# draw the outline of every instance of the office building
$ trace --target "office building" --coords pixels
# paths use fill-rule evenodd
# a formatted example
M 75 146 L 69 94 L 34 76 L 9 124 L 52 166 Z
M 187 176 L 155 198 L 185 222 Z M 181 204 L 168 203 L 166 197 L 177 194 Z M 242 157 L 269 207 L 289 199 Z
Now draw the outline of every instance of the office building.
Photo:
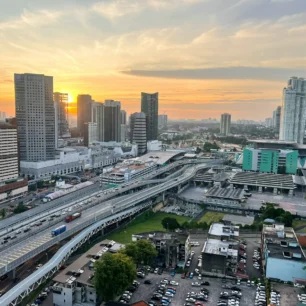
M 102 103 L 95 103 L 96 105 L 96 113 L 97 131 L 97 141 L 102 142 L 104 142 L 104 104 Z
M 292 77 L 288 82 L 288 86 L 283 89 L 282 109 L 280 119 L 280 130 L 279 139 L 287 141 L 294 141 L 299 144 L 303 144 L 303 140 L 305 129 L 305 123 L 306 115 L 305 117 L 306 107 L 306 80 L 303 78 Z
M 125 110 L 121 110 L 120 112 L 121 124 L 127 125 L 125 124 L 127 124 L 127 120 L 125 119 L 127 119 L 127 115 Z
M 138 152 L 139 154 L 143 154 L 146 152 L 147 148 L 147 141 L 146 130 L 147 132 L 146 126 L 147 122 L 145 113 L 140 112 L 142 113 L 135 113 L 130 116 L 130 121 L 131 127 L 130 129 L 132 142 L 135 142 L 138 146 Z
M 15 74 L 15 100 L 18 138 L 20 160 L 29 161 L 42 161 L 52 159 L 54 158 L 55 150 L 55 112 L 53 98 L 53 77 L 40 74 L 27 74 Z
M 57 140 L 65 136 L 69 136 L 68 114 L 68 94 L 66 93 L 55 92 L 53 95 L 55 111 L 55 128 L 56 146 L 57 144 Z
M 153 140 L 157 140 L 158 132 L 158 92 L 156 93 L 150 94 L 142 92 L 141 95 L 141 112 L 143 112 L 146 116 L 146 130 L 147 128 L 146 136 L 148 141 Z
M 90 122 L 92 122 L 92 98 L 90 95 L 86 94 L 82 94 L 77 96 L 77 127 L 80 137 L 84 137 L 86 129 L 85 125 L 83 124 Z
M 292 150 L 270 149 L 262 149 L 244 148 L 243 153 L 242 169 L 246 171 L 255 171 L 279 174 L 296 174 L 297 169 L 298 165 L 298 150 Z
M 104 141 L 108 142 L 109 141 L 114 141 L 118 142 L 122 139 L 120 139 L 121 135 L 121 111 L 121 103 L 117 101 L 111 100 L 106 100 L 104 104 Z
M 300 245 L 294 230 L 290 227 L 286 227 L 282 224 L 265 225 L 264 223 L 262 231 L 261 243 L 262 255 L 263 256 L 262 261 L 264 272 L 266 278 L 286 282 L 300 283 L 299 281 L 305 282 L 305 273 L 304 268 L 306 265 L 306 261 L 305 254 Z
M 164 114 L 160 114 L 162 115 L 158 115 L 158 127 L 163 128 L 167 128 L 168 116 Z
M 231 115 L 227 113 L 225 113 L 221 115 L 220 128 L 220 133 L 224 135 L 226 135 L 230 134 L 231 124 Z
M 280 130 L 280 125 L 281 109 L 281 105 L 280 107 L 279 105 L 273 113 L 273 126 L 275 130 L 275 131 L 278 135 Z

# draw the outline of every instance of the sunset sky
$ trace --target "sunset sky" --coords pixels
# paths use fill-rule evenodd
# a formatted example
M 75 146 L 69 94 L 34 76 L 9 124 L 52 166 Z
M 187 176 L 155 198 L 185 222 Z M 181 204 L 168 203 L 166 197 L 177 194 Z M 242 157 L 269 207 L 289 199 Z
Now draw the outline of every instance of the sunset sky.
M 11 116 L 15 115 L 13 73 L 38 73 L 54 76 L 54 91 L 68 92 L 74 102 L 78 93 L 91 94 L 94 100 L 102 102 L 106 99 L 119 100 L 128 113 L 140 110 L 140 92 L 159 92 L 160 102 L 159 113 L 167 113 L 170 119 L 185 118 L 219 118 L 222 112 L 232 112 L 232 119 L 263 119 L 270 116 L 281 100 L 282 90 L 291 75 L 306 77 L 306 0 L 101 0 L 14 0 L 8 1 L 0 0 L 0 110 Z

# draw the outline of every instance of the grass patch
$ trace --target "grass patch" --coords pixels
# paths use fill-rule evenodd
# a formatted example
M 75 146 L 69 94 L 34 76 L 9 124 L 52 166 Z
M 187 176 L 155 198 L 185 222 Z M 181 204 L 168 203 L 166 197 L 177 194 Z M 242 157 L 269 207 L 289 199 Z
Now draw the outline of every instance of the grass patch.
M 305 226 L 305 228 L 298 230 L 296 231 L 302 233 L 306 233 L 306 220 L 293 220 L 292 225 L 293 228 L 296 229 L 302 226 Z
M 173 215 L 171 214 L 161 212 L 153 213 L 152 211 L 148 211 L 137 217 L 129 224 L 127 226 L 123 227 L 118 231 L 108 236 L 107 239 L 111 239 L 117 242 L 122 243 L 128 243 L 132 241 L 132 234 L 135 234 L 143 232 L 156 231 L 166 231 L 162 226 L 161 222 L 163 218 L 168 217 L 175 217 L 180 224 L 191 220 L 189 217 Z
M 212 224 L 210 223 L 215 222 L 221 221 L 225 214 L 226 213 L 216 212 L 208 211 L 202 216 L 200 220 L 198 220 L 198 223 L 204 222 L 208 224 Z

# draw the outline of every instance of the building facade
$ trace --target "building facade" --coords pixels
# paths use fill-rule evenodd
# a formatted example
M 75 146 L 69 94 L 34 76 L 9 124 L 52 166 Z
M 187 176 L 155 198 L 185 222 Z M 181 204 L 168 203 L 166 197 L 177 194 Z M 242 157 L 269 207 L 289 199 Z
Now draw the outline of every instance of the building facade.
M 8 124 L 0 122 L 0 185 L 4 182 L 14 180 L 18 178 L 19 174 L 18 146 L 17 137 L 17 131 L 16 127 L 14 127 Z
M 118 162 L 121 156 L 119 153 L 109 150 L 106 151 L 99 148 L 94 148 L 90 149 L 83 147 L 77 147 L 75 148 L 65 148 L 60 151 L 59 149 L 55 159 L 41 162 L 30 162 L 20 161 L 20 172 L 27 177 L 29 177 L 36 179 L 48 179 L 55 175 L 72 174 L 86 170 L 95 169 L 106 167 Z
M 97 121 L 97 139 L 99 142 L 103 142 L 104 140 L 104 104 L 102 103 L 96 103 L 96 107 Z
M 85 131 L 84 140 L 84 146 L 89 146 L 93 143 L 97 141 L 98 141 L 98 124 L 95 122 L 89 122 L 84 124 L 88 127 L 87 128 Z
M 53 99 L 53 77 L 39 74 L 27 74 L 15 74 L 14 78 L 15 86 L 15 100 L 18 138 L 20 160 L 29 161 L 42 161 L 52 159 L 54 158 L 55 150 L 55 111 Z
M 147 132 L 146 125 L 147 121 L 146 119 L 146 115 L 143 113 L 135 113 L 130 116 L 131 131 L 130 129 L 131 133 L 132 142 L 136 143 L 138 146 L 138 153 L 141 154 L 145 153 L 147 149 L 147 139 L 146 130 Z
M 303 78 L 292 77 L 288 82 L 288 86 L 283 89 L 282 110 L 280 118 L 280 130 L 279 139 L 287 141 L 295 141 L 299 144 L 303 144 L 303 139 L 305 130 L 305 126 L 306 98 L 306 80 Z
M 239 247 L 238 243 L 239 235 L 239 227 L 231 225 L 226 225 L 222 223 L 212 223 L 209 230 L 207 239 L 204 245 L 202 252 L 202 257 L 201 264 L 202 270 L 208 273 L 212 273 L 212 274 L 236 276 L 238 269 L 238 251 Z
M 110 100 L 106 100 L 104 104 L 104 141 L 108 142 L 109 141 L 114 141 L 118 142 L 122 139 L 120 139 L 121 135 L 121 116 L 121 103 L 118 101 Z
M 141 95 L 141 112 L 143 112 L 146 116 L 146 127 L 147 131 L 146 133 L 147 139 L 148 141 L 152 140 L 156 140 L 158 135 L 158 92 L 151 94 L 142 92 Z
M 168 118 L 168 116 L 164 114 L 160 114 L 162 115 L 158 115 L 158 126 L 161 128 L 167 128 Z
M 85 123 L 92 122 L 92 98 L 90 95 L 86 94 L 82 94 L 77 96 L 77 127 L 80 137 L 84 137 L 86 130 L 86 128 Z
M 125 110 L 121 110 L 120 112 L 121 124 L 122 124 L 126 125 L 127 123 L 127 114 Z
M 221 115 L 220 128 L 220 133 L 224 135 L 226 135 L 230 134 L 231 124 L 231 115 L 227 113 L 225 113 Z
M 306 265 L 306 261 L 305 254 L 299 243 L 293 228 L 286 227 L 282 224 L 274 224 L 272 225 L 264 225 L 263 227 L 261 240 L 262 258 L 262 263 L 266 279 L 280 280 L 280 281 L 297 283 L 301 282 L 305 285 L 306 279 L 304 268 Z
M 280 131 L 280 124 L 281 110 L 281 106 L 278 106 L 274 112 L 273 113 L 273 126 L 275 130 L 275 131 L 278 135 Z
M 66 135 L 69 134 L 68 115 L 68 94 L 66 93 L 55 92 L 53 95 L 54 100 L 55 112 L 55 127 L 56 139 L 61 138 Z
M 296 174 L 297 169 L 298 165 L 298 150 L 284 150 L 262 149 L 244 148 L 243 153 L 243 158 L 242 169 L 246 171 L 255 171 L 271 173 L 288 174 Z

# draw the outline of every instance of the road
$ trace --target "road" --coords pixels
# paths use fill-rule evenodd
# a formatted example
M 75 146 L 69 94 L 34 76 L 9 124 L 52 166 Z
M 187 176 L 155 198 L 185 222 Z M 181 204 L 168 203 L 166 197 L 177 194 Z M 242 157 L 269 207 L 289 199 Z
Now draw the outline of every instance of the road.
M 110 200 L 105 202 L 100 200 L 103 205 L 98 205 L 82 211 L 82 217 L 66 225 L 67 227 L 67 232 L 74 228 L 84 228 L 88 225 L 93 223 L 102 218 L 106 214 L 115 211 L 122 211 L 165 191 L 187 181 L 193 177 L 197 171 L 197 170 L 207 166 L 204 164 L 194 166 L 190 166 L 179 178 L 168 180 L 170 181 L 131 194 L 123 197 Z M 9 247 L 1 252 L 0 253 L 0 263 L 1 275 L 4 271 L 8 271 L 7 268 L 12 269 L 16 266 L 21 264 L 25 259 L 29 259 L 29 254 L 36 254 L 39 252 L 43 251 L 44 246 L 49 242 L 55 241 L 50 234 L 51 230 L 65 223 L 61 221 L 51 227 L 53 228 L 47 228 L 34 235 L 32 235 L 26 239 L 22 239 L 19 243 Z

